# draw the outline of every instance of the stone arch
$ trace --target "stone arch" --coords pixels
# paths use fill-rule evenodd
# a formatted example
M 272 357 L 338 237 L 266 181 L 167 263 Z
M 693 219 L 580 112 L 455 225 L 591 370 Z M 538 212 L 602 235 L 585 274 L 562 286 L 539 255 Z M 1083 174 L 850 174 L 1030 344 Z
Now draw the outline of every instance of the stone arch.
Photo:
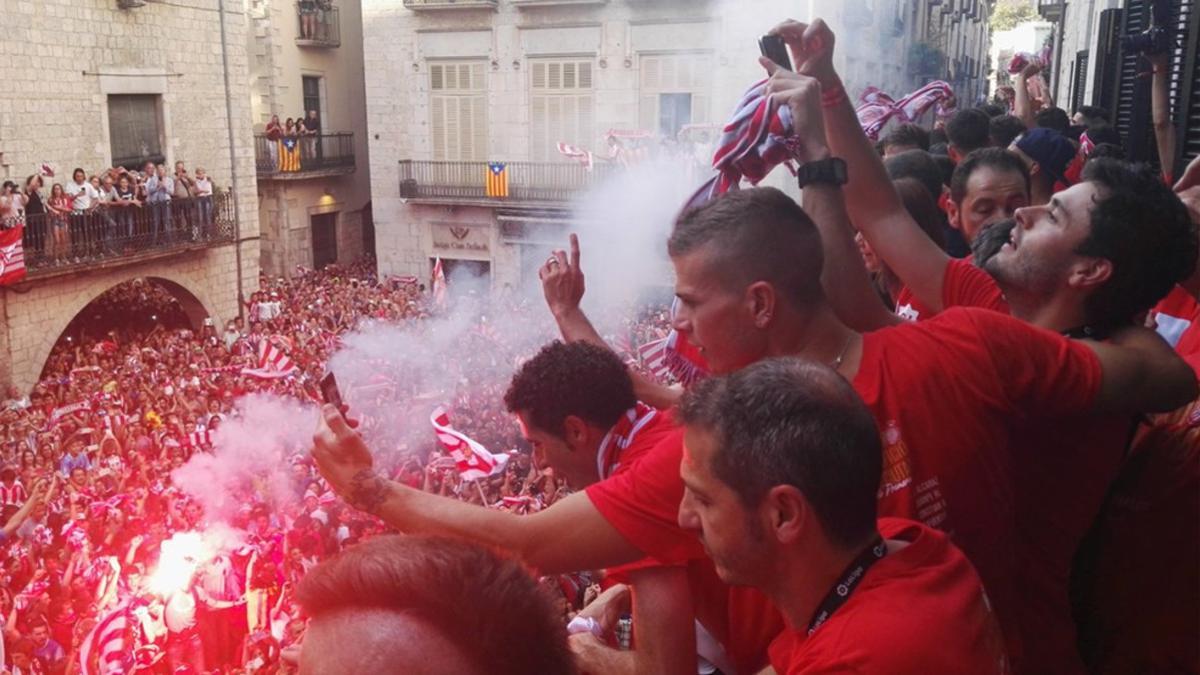
M 44 338 L 36 347 L 34 354 L 36 369 L 33 374 L 35 378 L 40 377 L 51 351 L 74 320 L 97 299 L 110 290 L 120 285 L 140 278 L 166 289 L 180 304 L 193 330 L 199 330 L 206 318 L 214 318 L 201 296 L 206 295 L 202 289 L 191 290 L 185 280 L 173 279 L 169 275 L 153 274 L 151 275 L 128 275 L 111 283 L 101 286 L 91 284 L 81 287 L 74 293 L 64 309 L 57 314 L 56 328 L 45 333 Z

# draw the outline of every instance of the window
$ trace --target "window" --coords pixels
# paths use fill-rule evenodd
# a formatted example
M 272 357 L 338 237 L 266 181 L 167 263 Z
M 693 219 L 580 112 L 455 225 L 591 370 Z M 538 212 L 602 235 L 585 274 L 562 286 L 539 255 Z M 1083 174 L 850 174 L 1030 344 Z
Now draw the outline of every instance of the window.
M 160 121 L 160 97 L 156 95 L 109 95 L 108 101 L 109 128 L 113 165 L 133 169 L 141 168 L 148 160 L 160 164 L 166 160 L 162 152 L 163 143 Z
M 302 76 L 303 117 L 307 118 L 309 111 L 317 111 L 318 115 L 318 119 L 324 122 L 321 100 L 322 78 L 319 76 Z
M 536 61 L 531 64 L 531 123 L 530 128 L 531 158 L 535 161 L 547 161 L 558 157 L 557 144 L 563 142 L 587 148 L 593 145 L 593 65 L 591 60 Z
M 640 103 L 639 119 L 641 128 L 667 136 L 674 137 L 684 125 L 710 122 L 709 108 L 711 99 L 708 86 L 712 69 L 712 57 L 707 54 L 664 54 L 660 55 L 643 55 L 640 59 Z
M 430 105 L 433 158 L 437 160 L 487 160 L 487 124 L 485 68 L 483 62 L 464 62 L 460 63 L 430 63 Z

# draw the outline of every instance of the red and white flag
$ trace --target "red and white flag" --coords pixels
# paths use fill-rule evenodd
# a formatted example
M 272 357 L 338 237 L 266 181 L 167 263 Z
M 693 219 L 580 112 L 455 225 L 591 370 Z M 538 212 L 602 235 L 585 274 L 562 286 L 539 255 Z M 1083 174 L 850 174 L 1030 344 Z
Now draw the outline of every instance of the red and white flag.
M 592 152 L 584 150 L 576 146 L 561 142 L 557 144 L 557 151 L 565 157 L 576 161 L 583 165 L 587 171 L 591 171 L 594 167 L 594 157 Z
M 663 338 L 641 345 L 638 349 L 638 357 L 640 362 L 653 378 L 661 383 L 667 380 L 670 371 L 667 364 L 667 338 Z
M 243 375 L 264 379 L 278 379 L 294 375 L 298 368 L 293 363 L 285 350 L 289 347 L 288 340 L 279 336 L 272 336 L 259 342 L 257 368 L 241 370 Z
M 19 226 L 0 231 L 0 286 L 16 284 L 24 279 L 26 275 L 22 237 L 24 227 Z
M 127 654 L 131 649 L 127 648 L 126 634 L 130 625 L 129 608 L 127 603 L 118 606 L 98 622 L 81 646 L 80 653 L 80 666 L 83 675 L 117 675 L 127 672 Z
M 212 448 L 212 443 L 211 432 L 207 429 L 190 432 L 187 436 L 187 444 L 195 448 Z
M 444 308 L 446 304 L 447 294 L 447 283 L 442 262 L 439 256 L 435 261 L 432 278 L 431 290 L 435 307 L 440 308 Z
M 439 407 L 431 414 L 431 422 L 438 440 L 441 445 L 453 459 L 462 479 L 470 481 L 488 477 L 502 471 L 508 460 L 508 454 L 493 455 L 481 444 L 451 427 L 449 416 L 443 407 Z

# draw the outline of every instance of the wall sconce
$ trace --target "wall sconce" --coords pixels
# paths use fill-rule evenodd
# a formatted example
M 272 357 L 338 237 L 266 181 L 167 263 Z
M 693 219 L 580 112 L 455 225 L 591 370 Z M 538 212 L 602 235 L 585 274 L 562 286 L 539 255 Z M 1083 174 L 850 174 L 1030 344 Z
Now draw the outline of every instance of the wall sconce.
M 420 72 L 419 71 L 419 64 L 415 62 L 412 65 L 412 69 L 414 73 Z
M 608 63 L 606 58 L 601 58 L 599 61 L 599 67 L 603 69 L 607 69 Z
M 521 63 L 519 59 L 514 59 L 512 63 L 512 66 L 514 70 L 520 70 L 520 67 Z
M 633 61 L 631 57 L 626 57 L 624 60 L 623 64 L 626 69 L 630 69 L 633 65 Z

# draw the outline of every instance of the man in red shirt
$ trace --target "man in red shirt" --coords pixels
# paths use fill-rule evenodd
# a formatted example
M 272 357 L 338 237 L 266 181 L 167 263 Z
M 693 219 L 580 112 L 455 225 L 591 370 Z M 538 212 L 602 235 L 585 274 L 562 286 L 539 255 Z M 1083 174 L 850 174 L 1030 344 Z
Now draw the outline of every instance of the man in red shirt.
M 681 528 L 697 533 L 723 582 L 758 587 L 786 617 L 787 630 L 770 645 L 770 663 L 780 675 L 824 672 L 901 673 L 1008 673 L 1001 635 L 979 578 L 965 557 L 942 533 L 906 519 L 876 519 L 876 496 L 881 468 L 880 436 L 873 417 L 853 388 L 832 369 L 809 361 L 788 358 L 762 360 L 731 375 L 704 380 L 686 395 L 678 413 L 685 426 L 685 449 L 680 471 L 686 487 L 678 517 Z
M 1038 326 L 1075 337 L 1102 339 L 1152 306 L 1195 266 L 1196 236 L 1178 199 L 1152 175 L 1132 170 L 1112 160 L 1095 160 L 1085 169 L 1082 182 L 1053 196 L 1048 205 L 1016 209 L 1014 225 L 992 224 L 1011 229 L 1011 241 L 982 264 L 987 273 L 965 262 L 951 259 L 927 241 L 901 207 L 848 102 L 838 101 L 826 109 L 831 146 L 848 160 L 851 190 L 862 197 L 848 203 L 850 221 L 821 221 L 828 250 L 839 251 L 828 242 L 848 237 L 851 220 L 865 236 L 878 256 L 898 275 L 925 308 L 922 319 L 951 306 L 980 307 L 1006 312 Z M 1129 415 L 1076 415 L 1044 421 L 1017 420 L 1013 480 L 1018 542 L 1018 586 L 1024 589 L 1019 606 L 1024 657 L 1012 654 L 1019 671 L 1028 665 L 1042 672 L 1079 673 L 1083 666 L 1076 651 L 1068 593 L 1070 569 L 1077 547 L 1099 512 L 1102 501 L 1122 465 L 1135 422 Z M 849 308 L 852 324 L 861 328 L 892 324 L 897 320 L 876 303 L 848 298 L 838 309 Z M 809 40 L 824 39 L 826 48 L 832 49 L 832 37 L 824 26 L 783 25 L 780 29 L 798 46 Z M 824 59 L 810 57 L 798 69 L 816 76 L 827 90 L 841 88 L 837 75 Z M 835 274 L 852 261 L 835 257 L 830 268 Z M 986 565 L 976 560 L 987 581 Z

